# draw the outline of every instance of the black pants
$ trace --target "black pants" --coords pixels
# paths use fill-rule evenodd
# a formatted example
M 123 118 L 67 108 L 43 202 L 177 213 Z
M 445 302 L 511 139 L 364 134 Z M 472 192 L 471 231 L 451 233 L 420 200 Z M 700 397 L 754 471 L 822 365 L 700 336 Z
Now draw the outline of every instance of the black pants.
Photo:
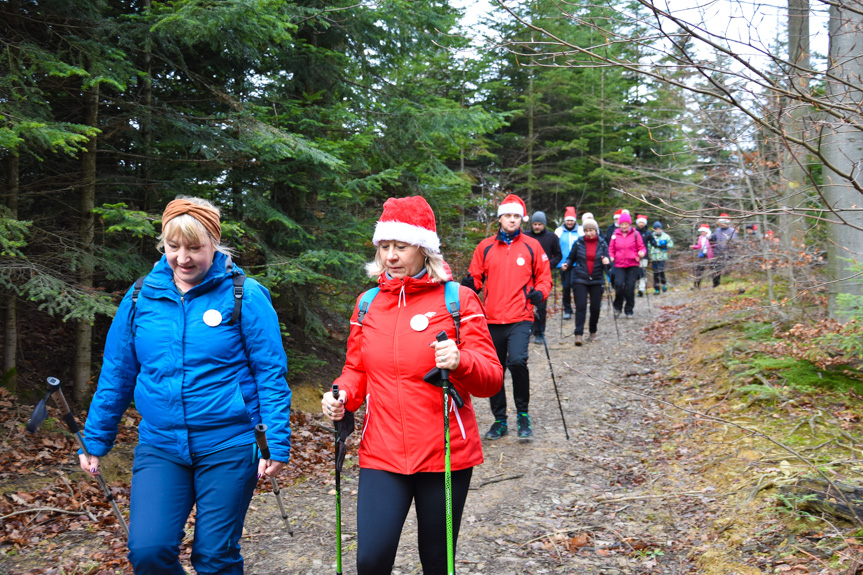
M 517 413 L 528 413 L 530 393 L 530 385 L 529 372 L 527 366 L 529 341 L 533 322 L 524 321 L 519 323 L 509 324 L 489 324 L 488 327 L 501 365 L 510 370 L 513 384 L 513 398 Z M 500 391 L 490 398 L 491 410 L 496 420 L 507 422 L 507 403 L 505 386 L 502 386 Z
M 652 261 L 651 263 L 653 271 L 653 275 L 654 285 L 655 290 L 659 290 L 661 285 L 666 285 L 665 266 L 666 260 L 660 261 Z
M 712 274 L 713 287 L 717 287 L 720 285 L 721 277 L 728 262 L 729 258 L 729 254 L 724 251 L 719 251 L 711 262 L 713 275 Z
M 565 271 L 561 270 L 560 272 L 562 285 L 562 295 L 564 312 L 570 314 L 572 313 L 571 292 L 572 294 L 571 267 Z
M 614 273 L 615 298 L 613 304 L 615 310 L 619 311 L 623 310 L 627 316 L 633 314 L 635 302 L 635 284 L 641 273 L 641 268 L 637 266 L 624 268 L 616 267 Z
M 547 299 L 540 304 L 534 306 L 534 319 L 532 332 L 534 336 L 544 336 L 546 327 L 547 305 Z
M 712 260 L 708 260 L 706 257 L 697 259 L 695 274 L 694 285 L 696 288 L 700 288 L 701 279 L 708 265 L 712 265 Z M 719 282 L 717 282 L 713 285 L 715 285 Z
M 359 575 L 374 575 L 391 574 L 403 525 L 412 502 L 415 502 L 418 530 L 418 544 L 423 573 L 431 575 L 443 575 L 447 573 L 444 472 L 405 475 L 379 470 L 360 468 L 357 510 L 357 571 Z M 452 472 L 451 477 L 453 517 L 453 541 L 455 545 L 472 474 L 472 468 Z M 442 420 L 439 433 L 443 437 Z
M 603 293 L 603 284 L 594 284 L 590 285 L 578 283 L 573 284 L 576 310 L 575 317 L 575 335 L 583 335 L 584 331 L 584 326 L 587 313 L 588 299 L 590 304 L 589 325 L 589 333 L 596 333 L 599 319 Z

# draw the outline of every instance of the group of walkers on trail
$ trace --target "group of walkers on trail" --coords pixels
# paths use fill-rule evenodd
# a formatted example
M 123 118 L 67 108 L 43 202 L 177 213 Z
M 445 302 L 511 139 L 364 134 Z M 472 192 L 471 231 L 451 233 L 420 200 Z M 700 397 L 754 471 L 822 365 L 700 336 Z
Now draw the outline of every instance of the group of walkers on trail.
M 465 276 L 457 283 L 443 257 L 433 209 L 422 196 L 387 199 L 373 232 L 374 258 L 364 269 L 377 286 L 358 295 L 351 317 L 345 364 L 340 375 L 321 399 L 322 414 L 336 425 L 364 405 L 365 414 L 359 447 L 356 566 L 359 574 L 391 573 L 405 520 L 412 503 L 416 507 L 419 555 L 424 574 L 450 573 L 473 468 L 484 461 L 474 398 L 488 398 L 494 421 L 483 437 L 497 441 L 510 432 L 503 370 L 510 369 L 517 437 L 525 443 L 531 440 L 529 342 L 545 343 L 547 304 L 555 283 L 551 269 L 559 269 L 564 321 L 575 315 L 575 346 L 583 346 L 585 322 L 588 342 L 596 341 L 603 295 L 611 299 L 612 317 L 633 317 L 637 296 L 647 295 L 647 270 L 652 268 L 654 295 L 667 291 L 665 267 L 674 243 L 659 221 L 647 228 L 647 217 L 619 209 L 604 234 L 591 213 L 583 213 L 579 224 L 575 207 L 566 208 L 561 226 L 550 232 L 546 214 L 538 210 L 529 219 L 524 200 L 510 192 L 497 207 L 498 230 L 477 244 Z M 100 461 L 112 448 L 121 418 L 133 399 L 142 417 L 133 465 L 128 556 L 137 574 L 183 574 L 179 553 L 186 522 L 194 506 L 196 515 L 191 563 L 199 574 L 243 573 L 239 539 L 257 479 L 276 478 L 289 459 L 291 392 L 286 382 L 287 359 L 269 292 L 232 262 L 232 250 L 221 243 L 220 210 L 201 198 L 178 197 L 165 207 L 158 247 L 163 254 L 152 270 L 125 293 L 107 336 L 101 373 L 88 415 L 80 465 L 88 474 L 99 475 Z M 706 225 L 694 247 L 699 262 L 696 283 L 709 266 L 718 285 L 723 258 L 736 236 L 722 221 L 713 241 Z

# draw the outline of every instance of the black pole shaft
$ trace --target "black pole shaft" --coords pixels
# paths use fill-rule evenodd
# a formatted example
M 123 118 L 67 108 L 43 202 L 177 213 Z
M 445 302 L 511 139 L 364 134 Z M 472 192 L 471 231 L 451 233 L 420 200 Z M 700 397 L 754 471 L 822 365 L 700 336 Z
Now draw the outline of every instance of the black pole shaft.
M 341 529 L 341 498 L 340 475 L 340 465 L 339 465 L 341 445 L 340 444 L 341 421 L 334 421 L 335 437 L 335 474 L 336 508 L 336 535 L 337 575 L 342 575 L 342 552 Z M 333 384 L 331 392 L 335 400 L 339 400 L 339 388 L 337 384 Z
M 548 349 L 547 344 L 543 338 L 543 343 L 545 350 L 549 366 L 551 376 L 558 404 L 565 433 L 566 439 L 568 440 L 570 439 L 566 423 L 558 388 L 554 374 L 553 369 L 552 363 L 550 358 L 550 354 Z
M 69 430 L 75 438 L 78 445 L 82 452 L 89 461 L 90 455 L 83 440 L 79 427 L 75 418 L 63 393 L 58 379 L 52 377 L 48 379 L 49 388 L 56 403 L 63 413 L 63 418 Z M 110 489 L 99 471 L 97 471 L 93 476 L 101 488 L 106 499 L 109 503 L 125 534 L 128 542 L 129 536 L 129 529 L 124 517 Z

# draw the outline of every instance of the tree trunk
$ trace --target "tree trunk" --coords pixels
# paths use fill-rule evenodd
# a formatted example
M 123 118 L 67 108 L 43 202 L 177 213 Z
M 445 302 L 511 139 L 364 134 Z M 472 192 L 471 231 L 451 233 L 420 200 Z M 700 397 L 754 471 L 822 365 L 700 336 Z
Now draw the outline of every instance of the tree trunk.
M 82 179 L 80 199 L 80 216 L 79 237 L 82 253 L 80 271 L 80 284 L 85 291 L 93 288 L 94 221 L 93 209 L 95 204 L 97 136 L 92 136 L 87 145 L 87 151 L 82 158 Z M 76 341 L 75 362 L 73 378 L 73 396 L 76 402 L 80 404 L 85 402 L 91 375 L 92 321 L 84 319 L 79 321 L 76 331 Z M 98 111 L 99 89 L 97 85 L 87 89 L 85 93 L 85 123 L 89 126 L 98 127 Z
M 828 272 L 832 281 L 828 284 L 830 317 L 842 321 L 849 318 L 838 301 L 841 294 L 863 297 L 863 279 L 855 276 L 863 259 L 863 195 L 853 186 L 863 184 L 860 165 L 863 160 L 863 134 L 859 127 L 860 115 L 856 114 L 848 121 L 830 116 L 824 122 L 821 146 L 825 160 L 823 192 L 829 208 L 833 213 L 828 215 L 835 223 L 828 224 Z M 826 98 L 839 110 L 839 106 L 858 109 L 863 99 L 860 80 L 863 75 L 863 52 L 859 49 L 863 42 L 863 3 L 859 0 L 840 0 L 829 8 L 829 65 Z M 856 271 L 853 266 L 854 261 L 859 266 Z
M 17 389 L 17 360 L 18 335 L 17 324 L 17 295 L 10 290 L 5 295 L 5 304 L 4 322 L 5 320 L 3 355 L 3 378 L 5 387 L 14 393 Z M 19 171 L 19 156 L 12 154 L 6 160 L 7 183 L 6 204 L 12 218 L 18 219 Z
M 782 180 L 784 188 L 781 205 L 791 210 L 780 216 L 781 238 L 786 257 L 790 296 L 796 298 L 796 289 L 793 264 L 796 260 L 795 255 L 805 243 L 805 222 L 799 212 L 795 212 L 806 205 L 810 188 L 805 167 L 807 163 L 807 153 L 802 147 L 789 142 L 783 159 Z M 789 61 L 792 66 L 789 72 L 789 89 L 793 94 L 807 94 L 809 90 L 808 74 L 804 71 L 809 70 L 809 0 L 788 0 Z M 785 132 L 790 138 L 805 140 L 805 123 L 806 105 L 797 100 L 789 99 L 788 108 L 784 114 Z

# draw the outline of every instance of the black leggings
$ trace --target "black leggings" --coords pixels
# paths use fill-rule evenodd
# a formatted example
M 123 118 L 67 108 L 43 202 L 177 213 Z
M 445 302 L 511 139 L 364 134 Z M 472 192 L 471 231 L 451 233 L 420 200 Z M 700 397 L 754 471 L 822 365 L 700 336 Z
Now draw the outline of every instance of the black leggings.
M 597 284 L 590 285 L 578 283 L 573 284 L 576 308 L 575 331 L 575 335 L 583 335 L 585 320 L 587 314 L 588 302 L 588 297 L 590 302 L 589 327 L 589 333 L 596 333 L 599 319 L 603 293 L 603 284 Z
M 615 296 L 613 304 L 614 309 L 619 312 L 623 310 L 627 316 L 633 314 L 635 302 L 635 284 L 640 275 L 642 269 L 637 266 L 622 268 L 615 268 L 614 279 Z
M 425 575 L 445 575 L 447 571 L 444 472 L 405 475 L 379 470 L 361 468 L 360 472 L 357 511 L 358 546 L 357 557 L 357 575 L 387 575 L 391 573 L 402 529 L 412 501 L 416 507 L 419 555 Z M 472 474 L 472 468 L 452 472 L 453 541 L 455 545 Z

